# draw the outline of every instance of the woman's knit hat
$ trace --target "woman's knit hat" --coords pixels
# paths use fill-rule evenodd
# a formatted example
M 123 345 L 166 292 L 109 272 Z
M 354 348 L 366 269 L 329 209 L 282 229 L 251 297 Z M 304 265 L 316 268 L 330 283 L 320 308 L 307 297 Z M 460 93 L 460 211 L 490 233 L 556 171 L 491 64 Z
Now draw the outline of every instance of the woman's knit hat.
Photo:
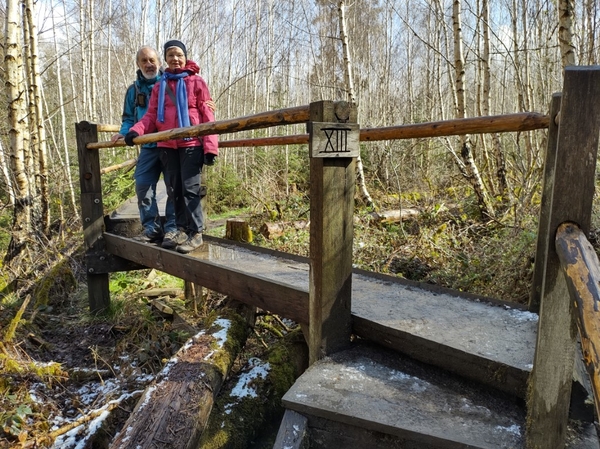
M 181 41 L 177 40 L 170 40 L 164 44 L 164 56 L 166 60 L 166 54 L 168 49 L 173 47 L 177 47 L 181 49 L 183 52 L 186 59 L 187 59 L 187 51 L 185 46 Z

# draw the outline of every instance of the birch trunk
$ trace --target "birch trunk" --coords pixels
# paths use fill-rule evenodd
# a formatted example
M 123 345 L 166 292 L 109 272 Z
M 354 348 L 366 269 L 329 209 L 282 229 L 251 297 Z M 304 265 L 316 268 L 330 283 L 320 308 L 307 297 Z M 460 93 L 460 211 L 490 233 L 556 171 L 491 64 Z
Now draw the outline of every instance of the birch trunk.
M 5 155 L 5 150 L 0 140 L 0 167 L 6 183 L 6 187 L 8 195 L 10 205 L 13 206 L 15 205 L 15 192 L 13 184 L 12 179 L 11 173 L 9 171 L 9 167 Z
M 464 84 L 465 76 L 463 49 L 461 14 L 461 0 L 453 0 L 453 7 L 454 52 L 455 68 L 455 88 L 457 103 L 456 118 L 466 118 L 466 104 Z M 488 200 L 482 180 L 472 154 L 469 135 L 461 136 L 461 157 L 464 163 L 467 174 L 467 179 L 473 188 L 477 198 L 479 207 L 483 217 L 492 217 L 494 212 L 491 205 Z
M 482 102 L 482 115 L 486 116 L 490 114 L 490 101 L 491 79 L 490 56 L 490 40 L 489 35 L 490 31 L 489 14 L 489 0 L 482 0 L 481 7 L 483 43 L 482 71 L 483 77 Z M 503 198 L 507 198 L 508 192 L 508 184 L 506 176 L 506 165 L 502 145 L 498 133 L 492 133 L 492 144 L 496 165 L 496 176 L 498 184 L 498 192 Z
M 573 42 L 572 25 L 572 20 L 574 16 L 574 4 L 573 0 L 559 0 L 558 5 L 558 11 L 559 31 L 558 36 L 563 68 L 572 65 L 576 65 L 575 56 L 575 47 Z
M 55 62 L 56 66 L 56 78 L 59 102 L 60 121 L 61 125 L 62 143 L 62 148 L 64 152 L 64 162 L 63 167 L 68 189 L 71 206 L 73 215 L 79 220 L 79 208 L 76 200 L 73 182 L 70 167 L 70 157 L 68 149 L 68 144 L 66 131 L 67 129 L 64 95 L 62 83 L 61 68 L 61 56 L 59 53 L 59 49 L 56 34 L 56 32 L 53 37 L 54 49 L 56 54 L 56 58 Z M 51 16 L 53 28 L 55 25 L 54 10 L 51 3 Z M 76 102 L 74 102 L 75 114 L 78 117 Z M 70 71 L 71 75 L 72 77 L 72 71 Z M 72 83 L 72 89 L 74 86 Z
M 33 0 L 25 0 L 24 4 L 25 8 L 25 13 L 28 31 L 29 47 L 29 55 L 28 59 L 30 63 L 29 69 L 30 73 L 30 100 L 33 113 L 30 117 L 32 124 L 33 133 L 35 137 L 33 151 L 37 154 L 36 181 L 36 185 L 39 190 L 40 196 L 41 220 L 41 228 L 46 236 L 49 236 L 51 219 L 50 210 L 50 197 L 48 181 L 48 161 L 46 135 L 42 102 L 41 89 L 41 80 L 38 55 L 38 51 L 37 30 L 34 21 L 34 5 Z
M 10 264 L 26 248 L 28 236 L 31 230 L 31 207 L 30 184 L 26 171 L 24 137 L 27 132 L 27 114 L 25 106 L 25 97 L 23 77 L 22 44 L 19 38 L 20 34 L 19 0 L 7 0 L 6 5 L 5 40 L 5 55 L 4 59 L 5 79 L 5 91 L 7 96 L 9 133 L 10 139 L 10 164 L 16 189 L 15 194 L 16 199 L 14 208 L 12 234 L 8 249 L 4 259 L 5 263 Z
M 346 29 L 345 6 L 345 1 L 341 0 L 338 4 L 340 36 L 342 42 L 344 66 L 344 73 L 346 84 L 346 91 L 349 102 L 355 104 L 356 102 L 356 97 L 354 89 L 352 66 L 352 61 L 349 49 L 348 41 L 348 37 Z M 356 169 L 357 183 L 363 202 L 369 207 L 373 207 L 375 206 L 374 202 L 369 193 L 366 185 L 362 160 L 359 153 L 357 158 Z
M 90 85 L 89 92 L 90 96 L 89 98 L 90 104 L 91 120 L 98 120 L 97 113 L 96 75 L 95 62 L 96 58 L 95 54 L 94 23 L 94 1 L 88 0 L 87 6 L 88 14 L 89 40 L 89 87 Z

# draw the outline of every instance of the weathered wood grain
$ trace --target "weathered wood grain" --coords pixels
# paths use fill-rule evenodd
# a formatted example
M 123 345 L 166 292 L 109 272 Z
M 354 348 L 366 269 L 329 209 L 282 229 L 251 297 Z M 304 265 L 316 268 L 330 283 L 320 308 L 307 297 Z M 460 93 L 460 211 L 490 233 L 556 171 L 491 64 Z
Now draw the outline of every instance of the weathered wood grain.
M 324 356 L 342 349 L 350 343 L 351 325 L 352 257 L 355 178 L 355 158 L 324 158 L 310 157 L 310 255 L 309 290 L 309 358 L 311 364 Z M 337 122 L 336 108 L 333 102 L 320 102 L 311 104 L 311 122 Z M 352 111 L 354 121 L 356 112 Z
M 541 305 L 534 365 L 530 380 L 528 400 L 527 439 L 528 448 L 543 449 L 564 447 L 566 434 L 577 332 L 566 282 L 560 271 L 560 262 L 554 246 L 554 237 L 559 224 L 570 221 L 577 223 L 584 233 L 589 232 L 591 220 L 591 209 L 595 186 L 595 174 L 600 124 L 600 67 L 576 67 L 566 67 L 560 115 L 555 166 L 552 178 L 546 180 L 552 185 L 547 190 L 551 192 L 548 235 L 544 236 L 547 256 L 544 270 L 545 274 L 541 292 Z
M 88 122 L 78 122 L 76 126 L 76 133 L 79 167 L 79 173 L 81 197 L 81 209 L 86 255 L 88 259 L 100 256 L 104 249 L 104 243 L 102 239 L 102 233 L 104 229 L 102 194 L 99 153 L 87 149 L 88 143 L 98 141 L 98 131 L 96 125 Z M 96 274 L 92 268 L 88 268 L 87 273 L 89 306 L 92 313 L 98 313 L 107 309 L 110 302 L 110 297 L 107 273 Z
M 307 122 L 309 117 L 309 105 L 301 106 L 278 110 L 265 112 L 243 117 L 212 122 L 203 123 L 198 125 L 164 131 L 141 136 L 134 139 L 134 143 L 139 145 L 149 143 L 176 139 L 180 139 L 188 137 L 231 133 L 246 130 L 250 130 L 282 125 L 294 124 Z M 92 143 L 88 145 L 87 149 L 98 149 L 124 145 L 124 141 L 120 140 L 115 143 L 109 141 L 105 142 Z
M 600 341 L 600 312 L 599 308 L 600 300 L 600 262 L 594 249 L 578 226 L 566 222 L 559 227 L 556 238 L 556 248 L 567 283 L 570 294 L 570 298 L 575 307 L 575 315 L 580 337 L 584 360 L 591 382 L 596 410 L 600 410 L 600 349 L 597 345 Z
M 241 300 L 248 304 L 288 317 L 299 323 L 308 323 L 308 292 L 282 283 L 264 278 L 259 275 L 252 275 L 216 264 L 209 261 L 195 258 L 193 253 L 184 255 L 123 237 L 105 233 L 106 249 L 111 253 L 144 265 L 150 268 L 154 268 L 178 277 Z
M 555 93 L 552 98 L 550 109 L 550 118 L 548 132 L 546 153 L 544 164 L 544 173 L 541 204 L 538 225 L 538 235 L 531 289 L 529 303 L 529 310 L 539 314 L 541 298 L 541 293 L 544 274 L 545 262 L 549 248 L 547 240 L 549 235 L 551 204 L 550 202 L 551 198 L 556 160 L 558 129 L 558 121 L 556 118 L 560 111 L 562 96 L 560 93 Z

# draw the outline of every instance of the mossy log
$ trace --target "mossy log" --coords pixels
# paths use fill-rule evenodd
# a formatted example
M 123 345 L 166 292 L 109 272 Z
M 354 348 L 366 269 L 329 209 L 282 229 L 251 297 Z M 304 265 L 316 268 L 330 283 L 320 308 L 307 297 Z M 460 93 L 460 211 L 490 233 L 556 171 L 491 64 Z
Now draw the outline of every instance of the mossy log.
M 308 365 L 308 348 L 300 330 L 294 330 L 281 339 L 267 351 L 261 359 L 251 358 L 228 391 L 223 391 L 217 400 L 206 429 L 202 435 L 198 448 L 207 449 L 232 449 L 249 447 L 250 441 L 265 440 L 265 432 L 270 433 L 271 437 L 266 443 L 272 447 L 284 410 L 281 403 L 282 397 Z
M 196 449 L 211 412 L 215 398 L 236 357 L 244 345 L 249 332 L 248 321 L 232 310 L 225 310 L 210 328 L 195 335 L 168 363 L 152 384 L 147 388 L 119 434 L 115 437 L 110 449 L 147 448 L 169 448 Z
M 259 232 L 267 239 L 271 239 L 279 237 L 289 230 L 301 230 L 306 229 L 309 225 L 309 221 L 302 221 L 286 222 L 265 222 L 260 228 Z

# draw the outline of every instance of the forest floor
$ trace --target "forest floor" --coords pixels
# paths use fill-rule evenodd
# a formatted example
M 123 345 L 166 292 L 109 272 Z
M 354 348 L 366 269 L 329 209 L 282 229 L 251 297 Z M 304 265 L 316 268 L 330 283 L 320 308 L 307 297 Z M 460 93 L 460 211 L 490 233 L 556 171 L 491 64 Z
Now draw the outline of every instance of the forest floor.
M 122 426 L 145 388 L 193 334 L 193 330 L 205 327 L 226 303 L 223 296 L 209 290 L 196 305 L 183 298 L 183 281 L 153 270 L 111 274 L 111 311 L 106 317 L 93 317 L 88 312 L 83 250 L 79 239 L 70 251 L 63 248 L 48 250 L 48 254 L 59 254 L 29 285 L 19 286 L 20 293 L 0 296 L 0 448 L 105 448 Z M 369 212 L 356 213 L 354 255 L 357 267 L 515 302 L 527 303 L 535 248 L 535 224 L 527 222 L 505 226 L 497 222 L 483 223 L 470 218 L 469 210 L 432 203 L 421 205 L 418 216 L 400 223 L 383 219 Z M 296 328 L 295 324 L 267 314 L 261 314 L 221 391 L 230 391 L 242 375 L 247 373 L 250 359 L 262 359 L 279 339 Z M 269 240 L 257 234 L 255 244 L 307 256 L 308 229 Z M 160 298 L 189 324 L 183 328 L 154 310 L 149 290 L 166 288 L 178 290 L 175 294 Z M 264 434 L 255 432 L 246 446 L 260 449 L 272 446 L 280 418 L 260 426 Z M 252 229 L 259 230 L 269 215 L 248 217 Z M 24 306 L 22 291 L 32 295 L 31 303 Z
M 152 381 L 168 360 L 198 331 L 206 326 L 207 321 L 213 320 L 225 303 L 223 296 L 206 290 L 202 301 L 194 305 L 183 300 L 183 281 L 153 270 L 142 270 L 134 273 L 111 275 L 112 305 L 109 315 L 103 318 L 91 316 L 88 311 L 87 292 L 81 254 L 64 259 L 70 270 L 60 270 L 67 278 L 52 277 L 53 288 L 44 306 L 13 304 L 4 301 L 0 306 L 0 335 L 6 336 L 8 329 L 15 325 L 15 334 L 10 342 L 0 340 L 0 444 L 0 448 L 55 448 L 66 449 L 105 448 L 122 427 L 143 391 Z M 261 358 L 279 336 L 288 333 L 295 327 L 295 323 L 276 319 L 266 314 L 258 317 L 254 332 L 237 358 L 222 391 L 231 389 L 251 358 Z M 186 324 L 165 317 L 152 306 L 153 297 L 145 294 L 157 290 L 172 291 L 159 299 L 173 309 Z M 265 434 L 255 433 L 251 447 L 272 447 L 279 420 L 275 419 L 272 426 L 264 426 Z M 70 274 L 75 277 L 76 283 L 69 279 Z

